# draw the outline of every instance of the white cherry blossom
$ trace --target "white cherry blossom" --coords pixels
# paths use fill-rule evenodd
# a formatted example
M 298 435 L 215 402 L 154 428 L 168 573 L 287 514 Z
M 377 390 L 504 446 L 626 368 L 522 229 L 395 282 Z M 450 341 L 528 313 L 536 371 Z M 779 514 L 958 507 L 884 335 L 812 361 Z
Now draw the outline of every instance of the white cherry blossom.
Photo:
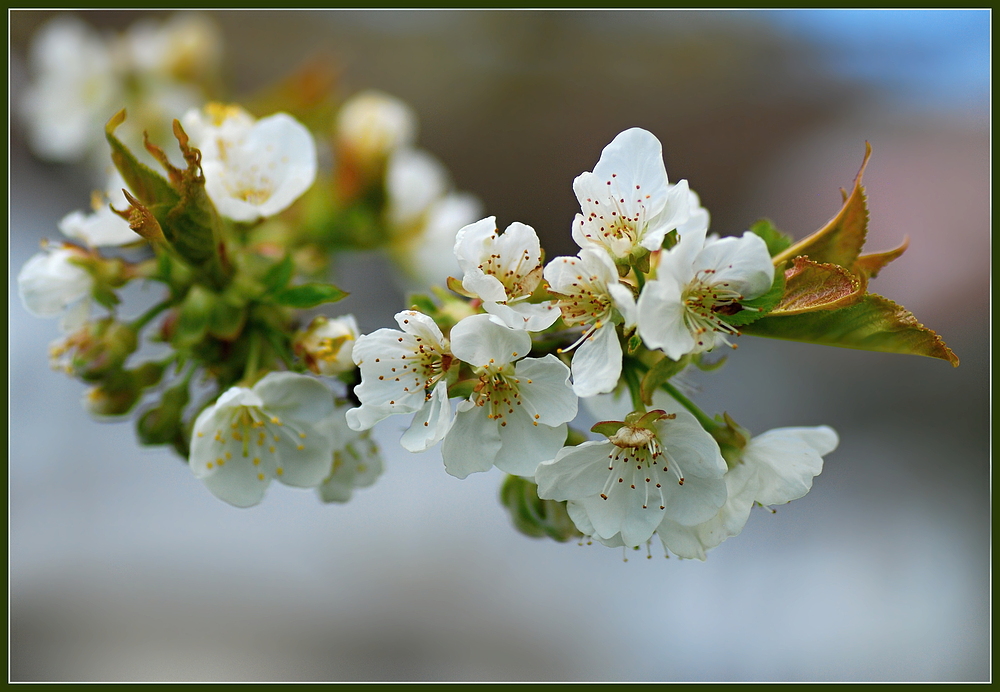
M 715 441 L 689 412 L 666 413 L 660 409 L 646 413 L 631 413 L 624 422 L 603 422 L 606 433 L 617 428 L 606 440 L 584 442 L 576 447 L 563 447 L 553 459 L 540 464 L 535 473 L 539 498 L 574 501 L 586 513 L 596 537 L 609 541 L 619 534 L 626 546 L 637 546 L 646 542 L 665 518 L 687 525 L 696 525 L 713 517 L 726 502 L 725 463 Z
M 559 311 L 552 302 L 532 303 L 526 302 L 542 280 L 541 250 L 539 240 L 533 228 L 515 221 L 502 234 L 498 233 L 495 217 L 491 216 L 464 227 L 458 233 L 455 240 L 454 253 L 463 272 L 462 286 L 468 293 L 481 299 L 484 310 L 494 317 L 497 322 L 512 328 L 533 331 L 541 331 L 552 325 L 559 316 Z
M 759 236 L 748 232 L 739 238 L 705 239 L 707 226 L 684 233 L 673 248 L 661 253 L 656 279 L 646 284 L 637 302 L 639 334 L 649 347 L 662 349 L 669 357 L 676 360 L 687 354 L 711 350 L 720 342 L 728 344 L 726 335 L 738 335 L 739 331 L 725 322 L 726 310 L 739 309 L 739 303 L 762 295 L 771 287 L 774 276 L 774 268 L 765 243 Z
M 813 478 L 822 471 L 823 457 L 837 447 L 839 440 L 835 431 L 827 426 L 774 429 L 750 439 L 737 462 L 725 475 L 728 497 L 718 514 L 707 521 L 693 526 L 685 526 L 666 518 L 656 531 L 665 549 L 683 558 L 705 559 L 707 551 L 728 538 L 739 534 L 746 522 L 754 503 L 765 505 L 782 504 L 804 496 L 812 486 Z
M 544 278 L 549 283 L 550 291 L 560 296 L 556 303 L 566 324 L 571 327 L 584 326 L 583 336 L 571 348 L 576 348 L 572 362 L 573 390 L 580 397 L 588 397 L 612 391 L 618 383 L 622 365 L 622 351 L 615 325 L 622 322 L 628 327 L 635 325 L 635 300 L 631 290 L 619 281 L 619 276 L 614 264 L 605 252 L 597 248 L 583 248 L 577 257 L 557 257 L 547 264 L 544 271 Z
M 33 41 L 29 58 L 36 78 L 25 94 L 21 107 L 33 152 L 50 161 L 80 161 L 103 140 L 103 125 L 121 106 L 121 91 L 120 78 L 109 46 L 96 31 L 72 15 L 59 15 L 44 25 Z
M 128 221 L 111 210 L 112 205 L 115 209 L 126 210 L 130 205 L 122 191 L 127 185 L 116 169 L 110 176 L 104 193 L 95 192 L 92 197 L 92 213 L 75 211 L 65 216 L 58 224 L 59 230 L 68 237 L 82 242 L 90 247 L 119 246 L 137 242 L 143 239 L 130 228 Z
M 451 192 L 435 201 L 428 207 L 416 232 L 394 240 L 390 246 L 391 255 L 403 272 L 400 281 L 409 292 L 426 290 L 430 286 L 445 284 L 448 278 L 461 272 L 453 251 L 457 232 L 462 228 L 482 216 L 482 203 L 477 197 L 469 193 Z
M 417 127 L 417 117 L 413 110 L 401 100 L 377 90 L 368 90 L 353 96 L 344 103 L 337 116 L 336 133 L 341 146 L 350 151 L 352 155 L 365 162 L 382 159 L 398 149 L 411 146 L 415 142 Z
M 347 424 L 345 413 L 349 408 L 345 405 L 339 405 L 335 410 L 330 419 L 334 442 L 333 461 L 329 476 L 316 489 L 323 502 L 347 502 L 356 488 L 368 487 L 374 484 L 383 471 L 383 462 L 377 445 L 371 439 L 368 431 L 353 431 Z
M 305 360 L 307 365 L 313 372 L 327 376 L 333 376 L 353 369 L 355 365 L 352 356 L 353 348 L 360 334 L 354 315 L 346 315 L 338 318 L 330 319 L 323 316 L 316 316 L 305 331 L 297 335 L 293 343 L 293 349 Z
M 689 217 L 688 185 L 684 180 L 670 187 L 663 161 L 661 144 L 653 134 L 640 128 L 631 128 L 621 133 L 605 148 L 593 172 L 586 172 L 574 179 L 573 188 L 582 209 L 573 222 L 572 237 L 581 248 L 596 246 L 606 251 L 616 263 L 629 263 L 631 259 L 660 249 L 665 235 L 687 221 Z
M 570 371 L 555 355 L 549 354 L 542 358 L 525 358 L 532 346 L 529 333 L 494 323 L 488 315 L 475 315 L 464 319 L 451 329 L 452 350 L 456 357 L 471 365 L 479 381 L 469 399 L 460 403 L 454 424 L 444 440 L 442 454 L 447 472 L 459 478 L 495 467 L 513 475 L 532 476 L 539 462 L 553 456 L 566 440 L 566 423 L 574 418 L 577 412 L 577 399 L 569 385 Z
M 415 414 L 410 426 L 401 439 L 402 446 L 410 451 L 424 451 L 441 440 L 451 427 L 452 415 L 447 389 L 447 374 L 455 360 L 447 340 L 431 318 L 412 309 L 397 314 L 395 318 L 402 331 L 384 328 L 359 337 L 353 351 L 353 360 L 361 369 L 362 382 L 353 389 L 362 406 L 347 411 L 347 422 L 351 429 L 357 431 L 369 429 L 382 420 L 396 414 Z
M 28 260 L 18 274 L 18 291 L 24 307 L 33 314 L 40 317 L 63 316 L 61 327 L 64 331 L 73 331 L 85 321 L 89 313 L 90 295 L 95 283 L 92 275 L 75 261 L 81 258 L 83 251 L 69 244 L 56 247 L 48 246 Z
M 388 159 L 385 179 L 387 202 L 386 217 L 393 235 L 402 235 L 412 231 L 414 226 L 419 226 L 432 205 L 446 194 L 450 184 L 448 173 L 443 164 L 426 151 L 404 147 L 393 152 Z
M 251 388 L 232 387 L 220 396 L 217 402 L 200 413 L 193 428 L 189 463 L 193 472 L 215 496 L 235 506 L 248 507 L 260 503 L 271 480 L 276 479 L 289 486 L 309 488 L 319 486 L 329 475 L 333 461 L 334 441 L 330 418 L 334 411 L 333 394 L 322 383 L 310 377 L 288 372 L 274 372 L 267 375 Z
M 288 114 L 278 113 L 255 121 L 251 115 L 237 106 L 211 104 L 203 110 L 190 110 L 181 121 L 193 145 L 201 151 L 206 190 L 220 214 L 237 221 L 251 221 L 272 216 L 286 209 L 312 185 L 316 176 L 317 162 L 315 143 L 308 130 Z

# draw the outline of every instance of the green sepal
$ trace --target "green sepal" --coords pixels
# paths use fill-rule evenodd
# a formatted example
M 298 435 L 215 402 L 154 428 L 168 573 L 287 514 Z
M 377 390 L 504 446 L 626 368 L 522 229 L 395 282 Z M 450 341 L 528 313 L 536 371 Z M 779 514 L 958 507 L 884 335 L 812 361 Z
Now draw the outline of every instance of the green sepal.
M 760 219 L 749 228 L 749 231 L 760 237 L 765 241 L 768 250 L 769 256 L 774 257 L 789 248 L 793 243 L 793 238 L 777 229 L 769 219 Z
M 893 353 L 920 355 L 946 360 L 956 367 L 960 360 L 936 333 L 920 324 L 909 311 L 894 302 L 876 294 L 868 293 L 860 301 L 847 307 L 785 316 L 768 316 L 742 329 L 744 334 L 864 350 Z
M 651 405 L 653 393 L 672 377 L 681 372 L 691 359 L 685 356 L 676 361 L 664 356 L 647 371 L 641 382 L 640 391 L 643 402 L 647 405 Z
M 449 398 L 459 398 L 468 399 L 474 391 L 474 388 L 479 384 L 479 380 L 462 380 L 453 384 L 448 387 L 448 394 Z
M 704 357 L 707 354 L 703 353 L 694 354 L 691 359 L 691 363 L 701 371 L 708 372 L 716 370 L 722 367 L 726 362 L 729 356 L 723 356 L 712 362 L 705 362 Z
M 500 490 L 500 501 L 507 510 L 516 529 L 529 537 L 538 538 L 548 537 L 559 542 L 580 538 L 584 535 L 577 529 L 568 514 L 565 501 L 545 500 L 538 498 L 536 483 L 518 476 L 508 475 Z
M 721 453 L 729 468 L 736 466 L 741 460 L 743 450 L 751 438 L 751 434 L 744 428 L 738 425 L 728 413 L 724 412 L 722 416 L 716 415 L 715 420 L 720 424 L 709 432 L 719 445 Z
M 330 284 L 320 283 L 306 283 L 281 290 L 273 294 L 273 301 L 283 306 L 301 309 L 311 308 L 326 303 L 336 302 L 346 297 L 349 294 Z
M 679 232 L 675 229 L 665 234 L 661 247 L 664 250 L 668 250 L 675 246 L 679 240 Z
M 628 342 L 626 351 L 628 355 L 634 355 L 642 345 L 642 341 L 640 336 L 636 333 L 635 333 L 630 336 Z
M 767 292 L 756 298 L 739 303 L 744 308 L 734 314 L 725 317 L 724 321 L 734 327 L 741 327 L 761 319 L 774 309 L 781 301 L 785 291 L 786 283 L 785 273 L 776 267 L 774 279 L 770 288 Z
M 863 162 L 855 179 L 851 193 L 842 190 L 843 204 L 840 210 L 825 226 L 786 249 L 772 259 L 777 267 L 796 256 L 807 256 L 815 262 L 836 264 L 845 267 L 852 267 L 859 256 L 867 235 L 868 212 L 862 177 L 871 154 L 871 145 L 866 141 L 866 151 Z
M 146 206 L 161 204 L 175 205 L 179 197 L 167 180 L 144 164 L 138 161 L 132 152 L 113 134 L 126 118 L 126 112 L 123 108 L 108 121 L 105 128 L 106 138 L 111 147 L 111 158 L 132 193 Z
M 437 306 L 429 296 L 421 294 L 412 294 L 408 297 L 408 301 L 412 309 L 430 316 L 437 312 Z
M 618 432 L 619 429 L 624 426 L 624 421 L 602 421 L 592 426 L 591 431 L 609 438 Z

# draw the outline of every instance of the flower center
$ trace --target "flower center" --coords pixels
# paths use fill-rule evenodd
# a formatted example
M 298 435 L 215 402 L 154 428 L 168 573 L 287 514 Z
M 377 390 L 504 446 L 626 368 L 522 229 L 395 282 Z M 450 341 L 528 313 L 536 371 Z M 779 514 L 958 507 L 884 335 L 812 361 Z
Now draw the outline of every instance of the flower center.
M 515 413 L 516 407 L 522 406 L 523 401 L 519 394 L 520 378 L 515 377 L 513 365 L 507 364 L 499 367 L 491 365 L 484 368 L 480 375 L 479 382 L 474 389 L 476 405 L 488 407 L 487 417 L 492 420 L 497 420 L 504 428 L 507 424 L 506 417 Z M 537 425 L 537 414 L 533 422 Z
M 271 468 L 278 477 L 284 474 L 277 446 L 282 440 L 286 442 L 283 450 L 294 449 L 300 451 L 304 450 L 307 434 L 292 423 L 283 421 L 276 415 L 269 415 L 258 407 L 244 406 L 235 410 L 230 419 L 229 429 L 217 429 L 213 438 L 222 448 L 214 461 L 209 461 L 206 465 L 209 470 L 216 466 L 222 467 L 232 458 L 232 453 L 226 449 L 233 441 L 242 445 L 242 456 L 246 458 L 252 457 L 252 463 L 256 470 L 258 481 L 264 481 L 266 477 L 265 470 Z M 271 463 L 263 464 L 262 458 L 268 458 Z
M 509 299 L 529 296 L 537 286 L 541 276 L 541 266 L 536 262 L 532 262 L 531 255 L 528 249 L 523 249 L 514 262 L 505 262 L 500 253 L 492 253 L 478 266 L 485 274 L 492 275 L 501 282 Z
M 675 479 L 679 485 L 684 485 L 684 476 L 678 465 L 661 444 L 654 431 L 644 427 L 624 425 L 609 440 L 613 446 L 609 454 L 608 478 L 600 495 L 602 499 L 607 500 L 610 493 L 618 487 L 628 491 L 643 490 L 642 508 L 647 509 L 651 503 L 649 498 L 659 496 L 658 508 L 664 511 L 666 503 L 662 485 Z
M 711 282 L 715 271 L 709 269 L 700 271 L 688 285 L 681 296 L 685 308 L 684 319 L 688 328 L 698 339 L 698 346 L 705 346 L 705 342 L 700 337 L 707 332 L 719 332 L 731 335 L 738 335 L 739 331 L 724 321 L 721 316 L 730 314 L 739 309 L 738 302 L 744 298 L 741 294 L 729 287 L 729 282 Z M 724 343 L 729 343 L 723 338 Z

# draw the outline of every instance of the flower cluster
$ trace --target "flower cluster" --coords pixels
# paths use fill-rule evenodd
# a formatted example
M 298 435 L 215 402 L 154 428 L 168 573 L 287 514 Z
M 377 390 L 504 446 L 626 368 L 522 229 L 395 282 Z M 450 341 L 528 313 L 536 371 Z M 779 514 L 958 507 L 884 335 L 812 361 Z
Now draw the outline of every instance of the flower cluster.
M 271 481 L 313 490 L 323 502 L 348 502 L 355 489 L 373 485 L 384 467 L 369 430 L 396 415 L 408 416 L 399 444 L 414 453 L 440 446 L 445 472 L 460 479 L 496 468 L 508 475 L 500 496 L 518 529 L 530 536 L 585 537 L 608 546 L 637 547 L 658 538 L 667 552 L 696 559 L 743 529 L 753 505 L 781 504 L 805 496 L 839 438 L 828 426 L 781 428 L 753 436 L 728 414 L 709 416 L 690 399 L 678 377 L 686 368 L 715 369 L 705 355 L 745 334 L 957 360 L 941 339 L 893 302 L 868 292 L 868 281 L 906 248 L 862 255 L 868 216 L 860 172 L 839 213 L 821 230 L 795 243 L 765 220 L 730 238 L 709 233 L 710 215 L 686 181 L 669 182 L 658 138 L 642 128 L 626 129 L 604 148 L 595 166 L 571 184 L 580 206 L 569 229 L 579 251 L 547 260 L 534 228 L 519 221 L 500 227 L 473 196 L 453 191 L 443 164 L 416 146 L 416 118 L 408 106 L 386 94 L 365 91 L 339 104 L 332 91 L 324 99 L 295 101 L 294 113 L 193 99 L 169 101 L 171 152 L 162 128 L 144 136 L 139 154 L 122 109 L 102 127 L 115 169 L 87 212 L 72 212 L 58 224 L 66 240 L 47 244 L 21 268 L 17 284 L 25 308 L 40 317 L 61 317 L 62 336 L 50 348 L 52 366 L 90 385 L 83 404 L 97 418 L 132 414 L 140 443 L 172 445 L 211 494 L 239 508 L 260 503 Z M 34 60 L 39 74 L 22 107 L 34 119 L 37 151 L 51 159 L 69 158 L 87 148 L 110 104 L 131 103 L 121 82 L 143 90 L 140 106 L 154 103 L 150 84 L 201 83 L 217 57 L 210 29 L 184 14 L 166 23 L 136 25 L 111 46 L 74 19 L 57 19 L 41 33 Z M 325 277 L 337 252 L 380 248 L 397 261 L 406 287 L 432 288 L 395 315 L 397 327 L 362 333 L 354 317 L 305 314 L 347 295 Z M 135 281 L 161 285 L 161 298 L 133 318 L 122 316 L 123 288 Z M 277 91 L 294 94 L 292 85 L 323 82 L 319 72 Z M 150 341 L 159 342 L 161 356 L 140 360 Z M 591 434 L 575 429 L 597 409 Z M 72 69 L 54 69 L 70 49 Z

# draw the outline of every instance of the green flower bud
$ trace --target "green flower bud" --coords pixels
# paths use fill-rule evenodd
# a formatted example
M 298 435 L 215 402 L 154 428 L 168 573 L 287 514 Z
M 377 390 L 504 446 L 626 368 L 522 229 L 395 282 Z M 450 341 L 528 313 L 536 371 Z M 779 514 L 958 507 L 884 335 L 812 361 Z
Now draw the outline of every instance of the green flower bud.
M 520 532 L 531 537 L 548 537 L 560 542 L 581 538 L 583 534 L 577 529 L 567 512 L 565 501 L 545 500 L 540 499 L 537 494 L 537 486 L 534 482 L 517 476 L 509 475 L 501 488 L 500 495 L 501 503 L 507 508 L 515 528 Z
M 134 329 L 109 317 L 87 323 L 80 329 L 61 340 L 54 342 L 50 347 L 50 363 L 53 369 L 60 370 L 87 381 L 97 381 L 103 379 L 110 373 L 120 370 L 127 359 L 138 348 L 138 336 Z

